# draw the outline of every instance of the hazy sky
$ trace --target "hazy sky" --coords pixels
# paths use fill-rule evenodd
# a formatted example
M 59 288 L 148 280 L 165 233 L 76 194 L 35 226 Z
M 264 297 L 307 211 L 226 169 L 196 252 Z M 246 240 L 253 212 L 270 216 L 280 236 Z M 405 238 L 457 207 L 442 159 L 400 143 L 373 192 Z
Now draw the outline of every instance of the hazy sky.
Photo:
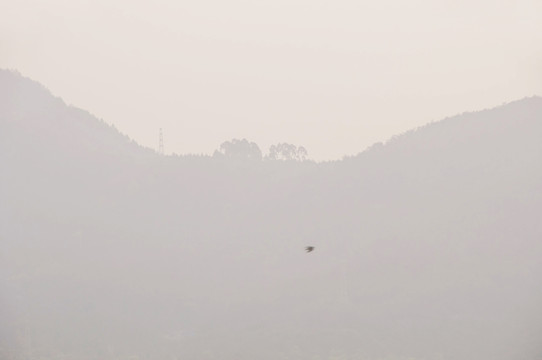
M 0 67 L 14 69 L 44 85 L 67 102 L 89 111 L 145 146 L 157 148 L 159 128 L 163 128 L 166 153 L 211 153 L 225 140 L 245 137 L 258 143 L 265 153 L 272 143 L 287 142 L 305 146 L 311 157 L 320 160 L 358 153 L 371 144 L 414 127 L 465 111 L 492 107 L 527 96 L 542 95 L 542 0 L 434 0 L 332 1 L 310 0 L 206 0 L 190 1 L 168 0 L 141 1 L 133 0 L 20 0 L 0 2 Z

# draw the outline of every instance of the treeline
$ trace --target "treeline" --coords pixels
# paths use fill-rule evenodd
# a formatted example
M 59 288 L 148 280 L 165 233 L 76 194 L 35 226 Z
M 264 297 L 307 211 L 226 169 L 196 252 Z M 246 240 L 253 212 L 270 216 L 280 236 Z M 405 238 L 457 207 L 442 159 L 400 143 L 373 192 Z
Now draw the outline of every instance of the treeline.
M 257 144 L 246 139 L 234 139 L 223 142 L 211 157 L 219 159 L 231 159 L 252 161 L 271 160 L 294 161 L 309 161 L 308 153 L 305 147 L 286 143 L 280 143 L 270 146 L 267 154 L 264 154 Z M 173 156 L 178 157 L 209 157 L 206 155 L 196 155 L 192 154 L 184 155 L 173 153 Z

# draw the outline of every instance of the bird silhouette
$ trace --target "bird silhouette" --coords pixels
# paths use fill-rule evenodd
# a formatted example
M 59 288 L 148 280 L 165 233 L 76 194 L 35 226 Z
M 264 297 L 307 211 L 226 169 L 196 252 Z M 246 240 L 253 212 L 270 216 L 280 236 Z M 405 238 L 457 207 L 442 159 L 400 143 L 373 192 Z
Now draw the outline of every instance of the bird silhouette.
M 308 253 L 313 251 L 314 249 L 314 247 L 312 246 L 309 246 L 305 247 L 306 252 Z

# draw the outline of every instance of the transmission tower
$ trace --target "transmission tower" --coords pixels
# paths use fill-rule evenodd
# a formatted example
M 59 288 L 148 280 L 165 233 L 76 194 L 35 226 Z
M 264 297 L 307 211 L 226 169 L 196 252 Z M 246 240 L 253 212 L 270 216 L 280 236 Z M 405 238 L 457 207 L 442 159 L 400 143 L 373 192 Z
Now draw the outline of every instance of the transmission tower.
M 158 153 L 162 155 L 164 154 L 164 148 L 163 135 L 162 128 L 160 128 L 159 131 L 159 146 Z

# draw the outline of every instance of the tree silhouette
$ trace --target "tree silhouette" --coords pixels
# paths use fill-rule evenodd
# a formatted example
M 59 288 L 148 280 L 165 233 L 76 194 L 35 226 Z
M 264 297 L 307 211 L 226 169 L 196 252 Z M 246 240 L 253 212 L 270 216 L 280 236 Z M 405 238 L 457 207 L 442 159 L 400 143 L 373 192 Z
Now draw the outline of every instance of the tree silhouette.
M 221 156 L 234 159 L 257 160 L 262 160 L 262 153 L 258 145 L 254 142 L 250 142 L 246 139 L 231 139 L 233 140 L 224 142 L 220 145 L 219 149 L 215 151 L 213 156 L 217 157 Z
M 298 147 L 292 144 L 284 143 L 279 143 L 270 147 L 269 152 L 267 158 L 271 160 L 288 160 L 303 161 L 307 159 L 308 154 L 306 149 L 302 146 Z

